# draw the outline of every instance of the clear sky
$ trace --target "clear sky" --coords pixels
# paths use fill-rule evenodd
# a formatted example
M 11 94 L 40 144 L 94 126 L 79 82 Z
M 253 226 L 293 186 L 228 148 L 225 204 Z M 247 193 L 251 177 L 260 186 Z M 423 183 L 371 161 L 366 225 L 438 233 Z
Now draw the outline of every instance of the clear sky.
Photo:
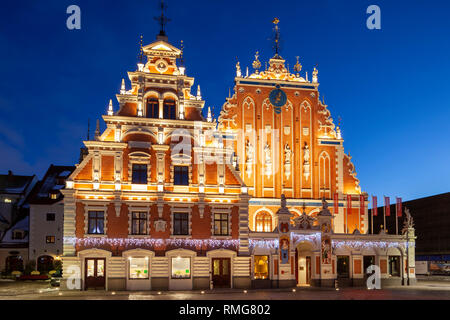
M 201 85 L 203 97 L 217 115 L 233 82 L 237 56 L 244 72 L 254 59 L 255 50 L 259 50 L 263 65 L 273 54 L 271 44 L 272 18 L 279 17 L 282 40 L 281 54 L 292 68 L 298 55 L 304 70 L 311 74 L 312 68 L 318 63 L 320 90 L 335 121 L 341 116 L 345 150 L 352 156 L 363 191 L 380 196 L 400 196 L 407 200 L 450 191 L 450 3 L 444 0 L 379 0 L 251 1 L 215 0 L 190 1 L 166 0 L 168 17 L 173 20 L 167 26 L 168 41 L 177 46 L 184 39 L 187 71 Z M 5 173 L 10 169 L 17 174 L 36 174 L 41 177 L 50 164 L 71 165 L 77 162 L 82 139 L 86 137 L 88 118 L 91 122 L 91 134 L 95 129 L 95 120 L 105 113 L 109 99 L 114 98 L 127 71 L 136 69 L 139 37 L 143 33 L 145 45 L 152 42 L 159 30 L 153 18 L 159 14 L 157 0 L 102 1 L 56 0 L 2 0 L 0 6 L 0 173 Z M 366 25 L 366 8 L 375 3 L 381 8 L 381 30 L 367 30 Z M 66 29 L 67 7 L 73 3 L 81 7 L 81 30 Z

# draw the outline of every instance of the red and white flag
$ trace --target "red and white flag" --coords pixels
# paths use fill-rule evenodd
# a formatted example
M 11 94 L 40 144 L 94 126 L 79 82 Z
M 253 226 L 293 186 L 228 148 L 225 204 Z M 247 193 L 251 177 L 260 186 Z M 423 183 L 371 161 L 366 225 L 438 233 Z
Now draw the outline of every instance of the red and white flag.
M 373 216 L 377 216 L 377 198 L 376 196 L 372 196 L 372 204 L 373 202 L 372 214 Z
M 397 217 L 402 217 L 402 198 L 397 197 L 396 200 L 396 205 Z
M 347 195 L 347 213 L 348 215 L 351 214 L 352 204 L 352 197 L 351 195 Z
M 334 196 L 334 214 L 336 214 L 337 216 L 338 212 L 339 202 L 339 198 L 337 197 L 339 197 L 338 193 L 335 193 Z
M 390 198 L 385 196 L 384 198 L 385 200 L 385 216 L 388 217 L 390 216 Z

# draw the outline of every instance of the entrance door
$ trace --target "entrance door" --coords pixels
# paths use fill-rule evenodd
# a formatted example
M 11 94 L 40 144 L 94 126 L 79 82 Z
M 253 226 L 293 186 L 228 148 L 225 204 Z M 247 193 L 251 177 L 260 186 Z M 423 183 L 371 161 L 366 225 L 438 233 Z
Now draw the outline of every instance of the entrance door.
M 212 269 L 213 267 L 212 279 L 214 288 L 230 288 L 231 281 L 230 266 L 230 258 L 213 258 L 212 261 Z
M 309 286 L 310 285 L 311 275 L 311 258 L 312 257 L 308 256 L 306 258 L 306 282 Z
M 98 289 L 105 289 L 105 275 L 106 269 L 105 271 L 106 259 L 104 258 L 85 258 L 85 289 L 91 288 Z

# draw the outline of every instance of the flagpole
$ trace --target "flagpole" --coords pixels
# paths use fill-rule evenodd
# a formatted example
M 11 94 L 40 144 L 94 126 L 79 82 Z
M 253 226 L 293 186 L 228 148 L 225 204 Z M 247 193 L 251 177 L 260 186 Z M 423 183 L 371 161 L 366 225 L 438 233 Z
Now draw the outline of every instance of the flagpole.
M 386 214 L 385 216 L 386 210 L 386 199 L 384 195 L 384 200 L 385 204 L 383 208 L 383 216 L 384 220 L 384 224 L 383 228 L 384 226 L 384 231 L 386 231 Z
M 375 209 L 375 207 L 372 211 L 371 220 L 371 233 L 373 236 L 373 222 L 374 210 L 378 210 L 377 209 L 377 208 Z M 373 195 L 372 198 L 372 205 L 374 208 L 373 199 Z

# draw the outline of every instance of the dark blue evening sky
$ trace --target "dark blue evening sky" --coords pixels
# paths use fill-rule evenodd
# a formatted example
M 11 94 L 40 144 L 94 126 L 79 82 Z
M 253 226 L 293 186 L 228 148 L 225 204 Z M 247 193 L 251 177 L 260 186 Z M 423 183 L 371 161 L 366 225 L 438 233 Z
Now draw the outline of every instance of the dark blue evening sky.
M 201 86 L 206 106 L 213 106 L 216 116 L 234 82 L 236 56 L 244 69 L 250 67 L 256 50 L 260 50 L 262 65 L 273 55 L 270 41 L 273 17 L 278 17 L 283 40 L 281 55 L 293 66 L 297 55 L 308 74 L 318 63 L 320 90 L 336 122 L 341 117 L 345 149 L 351 153 L 363 191 L 377 195 L 401 196 L 406 200 L 450 191 L 450 128 L 450 3 L 444 0 L 414 1 L 319 0 L 311 1 L 190 1 L 168 0 L 167 15 L 172 19 L 167 28 L 169 41 L 176 46 L 184 39 L 187 71 Z M 152 42 L 159 30 L 153 17 L 159 14 L 157 0 L 102 1 L 50 0 L 2 0 L 0 6 L 0 173 L 6 173 L 9 169 L 18 174 L 37 174 L 40 178 L 50 164 L 71 165 L 77 162 L 82 139 L 86 138 L 87 122 L 91 119 L 91 133 L 95 128 L 95 120 L 105 113 L 109 99 L 114 98 L 127 71 L 136 69 L 139 35 L 143 33 L 145 45 Z M 80 5 L 82 15 L 81 30 L 70 31 L 66 27 L 66 8 L 72 4 Z M 381 7 L 381 30 L 367 30 L 366 25 L 366 7 L 375 3 Z

